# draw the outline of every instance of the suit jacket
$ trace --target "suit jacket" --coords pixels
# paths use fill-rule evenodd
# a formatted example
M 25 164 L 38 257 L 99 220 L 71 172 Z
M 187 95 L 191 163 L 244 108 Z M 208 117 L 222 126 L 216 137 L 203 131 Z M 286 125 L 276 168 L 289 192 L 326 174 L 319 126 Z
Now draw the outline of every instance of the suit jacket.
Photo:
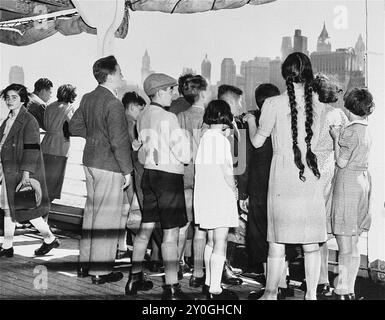
M 126 175 L 131 173 L 133 169 L 131 154 L 132 149 L 129 140 L 127 123 L 123 105 L 120 100 L 115 97 L 111 91 L 102 86 L 98 86 L 95 90 L 84 95 L 80 103 L 79 107 L 75 112 L 69 123 L 69 130 L 71 135 L 85 138 L 86 142 L 83 154 L 83 163 L 85 166 L 119 173 Z
M 46 128 L 44 122 L 44 116 L 46 108 L 46 104 L 37 96 L 35 94 L 31 94 L 30 96 L 30 100 L 27 106 L 28 111 L 34 116 L 38 123 L 38 124 L 41 129 L 46 130 Z
M 50 205 L 48 195 L 45 179 L 45 173 L 42 155 L 40 148 L 40 136 L 38 123 L 34 117 L 29 113 L 25 107 L 22 106 L 8 134 L 1 151 L 1 159 L 6 185 L 8 201 L 12 218 L 19 222 L 31 220 L 48 214 Z M 19 210 L 15 211 L 14 204 L 15 189 L 21 180 L 22 176 L 22 171 L 26 171 L 30 172 L 30 178 L 36 179 L 40 184 L 42 195 L 42 200 L 39 207 L 35 209 L 25 210 Z M 0 128 L 0 137 L 4 132 L 6 121 L 4 121 Z

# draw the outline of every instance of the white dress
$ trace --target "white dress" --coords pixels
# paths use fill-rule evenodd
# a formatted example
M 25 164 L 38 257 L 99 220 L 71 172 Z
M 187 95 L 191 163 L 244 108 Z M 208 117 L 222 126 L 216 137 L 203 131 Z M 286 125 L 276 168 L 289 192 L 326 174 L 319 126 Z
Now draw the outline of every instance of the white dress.
M 215 129 L 208 129 L 202 136 L 197 152 L 195 168 L 194 203 L 194 209 L 195 223 L 200 225 L 202 229 L 212 229 L 222 227 L 238 227 L 239 223 L 236 199 L 233 191 L 227 183 L 221 166 L 226 165 L 226 174 L 232 176 L 233 174 L 233 163 L 231 153 L 230 143 L 226 137 L 219 131 Z

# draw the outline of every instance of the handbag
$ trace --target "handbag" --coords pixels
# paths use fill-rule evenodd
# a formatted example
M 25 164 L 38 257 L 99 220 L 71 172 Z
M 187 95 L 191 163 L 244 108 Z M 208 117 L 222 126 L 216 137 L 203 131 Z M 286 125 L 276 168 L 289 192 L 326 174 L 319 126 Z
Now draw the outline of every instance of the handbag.
M 36 191 L 31 188 L 25 189 L 27 188 L 21 188 L 20 190 L 15 192 L 14 200 L 14 204 L 15 210 L 24 210 L 35 209 L 37 206 L 35 192 Z

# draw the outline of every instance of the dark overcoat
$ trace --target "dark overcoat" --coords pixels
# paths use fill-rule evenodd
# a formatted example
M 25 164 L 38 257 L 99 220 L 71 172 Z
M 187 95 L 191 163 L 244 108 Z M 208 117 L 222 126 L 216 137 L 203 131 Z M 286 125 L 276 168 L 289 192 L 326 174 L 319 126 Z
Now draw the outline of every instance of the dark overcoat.
M 48 195 L 45 179 L 45 173 L 42 153 L 40 149 L 40 139 L 39 126 L 34 116 L 29 113 L 25 107 L 21 107 L 19 112 L 2 148 L 1 155 L 1 159 L 6 185 L 8 201 L 12 219 L 18 222 L 28 221 L 48 214 L 50 205 Z M 22 178 L 22 171 L 30 171 L 30 178 L 36 179 L 40 183 L 42 194 L 42 199 L 40 204 L 36 209 L 26 210 L 15 210 L 14 201 L 15 190 Z M 5 127 L 5 120 L 0 128 L 0 137 L 3 135 Z

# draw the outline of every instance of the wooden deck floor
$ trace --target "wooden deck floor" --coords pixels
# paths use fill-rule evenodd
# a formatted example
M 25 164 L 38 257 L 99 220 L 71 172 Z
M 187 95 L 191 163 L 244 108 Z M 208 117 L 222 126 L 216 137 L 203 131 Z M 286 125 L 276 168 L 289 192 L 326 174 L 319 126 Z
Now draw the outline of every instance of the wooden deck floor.
M 51 251 L 46 257 L 34 257 L 33 251 L 41 245 L 42 238 L 37 234 L 32 232 L 18 230 L 15 239 L 14 246 L 15 254 L 13 258 L 2 257 L 0 261 L 0 299 L 45 299 L 49 300 L 66 299 L 74 300 L 85 299 L 101 299 L 146 300 L 160 300 L 162 289 L 162 274 L 147 273 L 154 284 L 154 288 L 150 291 L 131 297 L 124 295 L 124 288 L 128 278 L 129 262 L 118 265 L 114 268 L 123 272 L 124 277 L 120 282 L 100 285 L 93 285 L 90 278 L 78 278 L 76 274 L 76 263 L 79 252 L 78 248 L 79 240 L 73 237 L 59 236 L 61 243 L 60 247 Z M 246 300 L 249 292 L 262 286 L 250 278 L 242 277 L 245 282 L 241 285 L 230 288 L 238 294 L 241 300 Z M 189 287 L 188 283 L 191 273 L 186 273 L 181 283 L 184 291 L 190 294 L 193 300 L 204 300 L 200 287 L 197 289 Z M 294 297 L 287 299 L 298 300 L 303 300 L 303 292 L 296 288 Z

